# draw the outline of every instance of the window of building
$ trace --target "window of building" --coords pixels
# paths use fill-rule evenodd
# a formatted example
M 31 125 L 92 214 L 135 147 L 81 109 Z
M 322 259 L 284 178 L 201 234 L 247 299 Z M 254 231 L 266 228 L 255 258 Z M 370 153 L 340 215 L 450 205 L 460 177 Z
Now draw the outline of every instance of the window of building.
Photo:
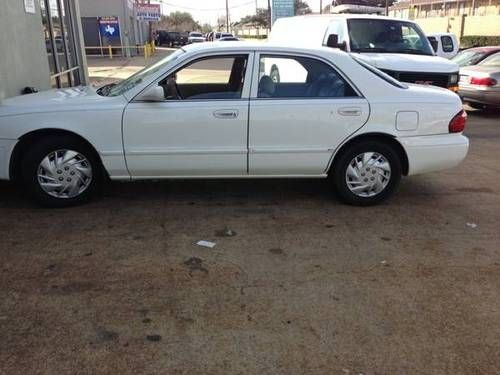
M 42 23 L 49 66 L 50 70 L 52 86 L 56 88 L 74 86 L 80 84 L 79 67 L 76 56 L 74 35 L 72 23 L 69 0 L 40 0 Z
M 260 70 L 258 92 L 258 98 L 325 98 L 357 96 L 355 92 L 352 88 L 332 67 L 325 63 L 315 59 L 303 57 L 273 56 L 268 55 L 260 57 Z
M 175 73 L 170 75 L 158 84 L 163 87 L 166 100 L 196 100 L 219 99 L 237 99 L 241 98 L 248 59 L 248 55 L 234 55 L 230 56 L 226 56 L 203 58 L 190 63 L 179 70 Z

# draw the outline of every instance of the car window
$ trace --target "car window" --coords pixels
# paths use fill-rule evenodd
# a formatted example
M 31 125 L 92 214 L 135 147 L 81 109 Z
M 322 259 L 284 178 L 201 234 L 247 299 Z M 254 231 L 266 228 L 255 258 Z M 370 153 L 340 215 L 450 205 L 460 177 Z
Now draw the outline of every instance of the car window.
M 348 97 L 357 96 L 356 92 L 352 88 L 340 75 L 333 67 L 321 61 L 312 58 L 264 55 L 260 57 L 258 95 L 259 98 L 317 98 Z
M 188 64 L 162 80 L 159 84 L 163 88 L 166 100 L 195 100 L 218 99 L 237 99 L 241 98 L 244 83 L 244 79 L 247 66 L 248 55 L 235 55 L 233 56 L 221 56 L 206 58 L 202 58 Z
M 465 66 L 474 65 L 476 64 L 484 57 L 485 53 L 480 51 L 470 51 L 466 50 L 461 52 L 450 60 L 456 63 L 461 67 Z
M 453 52 L 454 49 L 453 40 L 450 36 L 441 36 L 441 40 L 443 52 Z
M 408 87 L 407 85 L 395 79 L 384 72 L 380 70 L 365 62 L 359 58 L 352 56 L 353 60 L 355 61 L 363 67 L 369 71 L 385 81 L 393 86 L 403 89 L 407 89 Z
M 500 52 L 492 55 L 483 60 L 479 65 L 492 66 L 500 66 Z
M 156 73 L 166 68 L 166 66 L 174 61 L 185 52 L 180 48 L 166 57 L 155 63 L 137 72 L 128 78 L 115 85 L 109 86 L 110 85 L 104 86 L 96 92 L 99 94 L 105 96 L 115 96 L 122 95 L 126 92 L 130 90 L 140 84 L 153 78 Z M 108 88 L 105 91 L 104 88 Z

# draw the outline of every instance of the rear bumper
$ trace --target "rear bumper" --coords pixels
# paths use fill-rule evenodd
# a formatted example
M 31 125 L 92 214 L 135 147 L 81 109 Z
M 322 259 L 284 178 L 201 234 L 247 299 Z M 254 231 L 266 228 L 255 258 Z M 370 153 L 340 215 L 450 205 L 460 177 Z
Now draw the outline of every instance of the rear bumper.
M 478 90 L 470 89 L 472 90 L 460 88 L 458 93 L 462 100 L 466 102 L 480 103 L 481 104 L 496 106 L 500 106 L 500 90 Z
M 442 170 L 454 167 L 464 160 L 467 154 L 469 146 L 469 139 L 461 134 L 445 134 L 441 135 L 437 135 L 397 138 L 402 145 L 406 152 L 409 164 L 409 168 L 408 175 L 414 175 Z
M 10 161 L 13 150 L 17 142 L 17 140 L 4 139 L 0 139 L 0 180 L 10 180 Z

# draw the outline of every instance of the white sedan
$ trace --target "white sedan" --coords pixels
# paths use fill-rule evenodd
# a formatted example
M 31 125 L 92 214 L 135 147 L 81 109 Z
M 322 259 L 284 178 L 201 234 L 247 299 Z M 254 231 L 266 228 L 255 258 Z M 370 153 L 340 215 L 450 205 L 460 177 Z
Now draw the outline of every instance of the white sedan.
M 87 200 L 97 192 L 108 177 L 114 180 L 197 178 L 331 178 L 340 198 L 349 204 L 368 205 L 383 201 L 395 191 L 402 176 L 436 171 L 456 166 L 466 157 L 469 139 L 462 135 L 466 119 L 459 97 L 448 90 L 433 87 L 403 84 L 350 55 L 330 48 L 302 49 L 259 44 L 227 42 L 223 44 L 203 43 L 186 46 L 116 85 L 108 85 L 96 90 L 90 87 L 83 87 L 54 90 L 7 99 L 0 106 L 0 179 L 17 181 L 41 204 L 56 207 L 73 205 Z M 270 60 L 277 67 L 297 67 L 297 74 L 289 73 L 276 82 L 265 72 Z

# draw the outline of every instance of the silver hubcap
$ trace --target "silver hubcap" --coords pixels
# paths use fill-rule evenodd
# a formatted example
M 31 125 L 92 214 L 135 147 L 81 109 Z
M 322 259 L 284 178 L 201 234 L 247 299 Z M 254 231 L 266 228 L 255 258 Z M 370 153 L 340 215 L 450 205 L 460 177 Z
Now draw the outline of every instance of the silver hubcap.
M 40 163 L 37 173 L 40 186 L 47 194 L 57 198 L 73 198 L 84 192 L 88 187 L 92 180 L 92 168 L 86 157 L 76 151 L 63 149 L 49 153 Z
M 387 159 L 381 154 L 374 152 L 368 152 L 357 155 L 350 163 L 347 168 L 345 177 L 347 185 L 351 192 L 360 197 L 371 197 L 376 195 L 383 191 L 389 183 L 391 175 L 391 168 Z

